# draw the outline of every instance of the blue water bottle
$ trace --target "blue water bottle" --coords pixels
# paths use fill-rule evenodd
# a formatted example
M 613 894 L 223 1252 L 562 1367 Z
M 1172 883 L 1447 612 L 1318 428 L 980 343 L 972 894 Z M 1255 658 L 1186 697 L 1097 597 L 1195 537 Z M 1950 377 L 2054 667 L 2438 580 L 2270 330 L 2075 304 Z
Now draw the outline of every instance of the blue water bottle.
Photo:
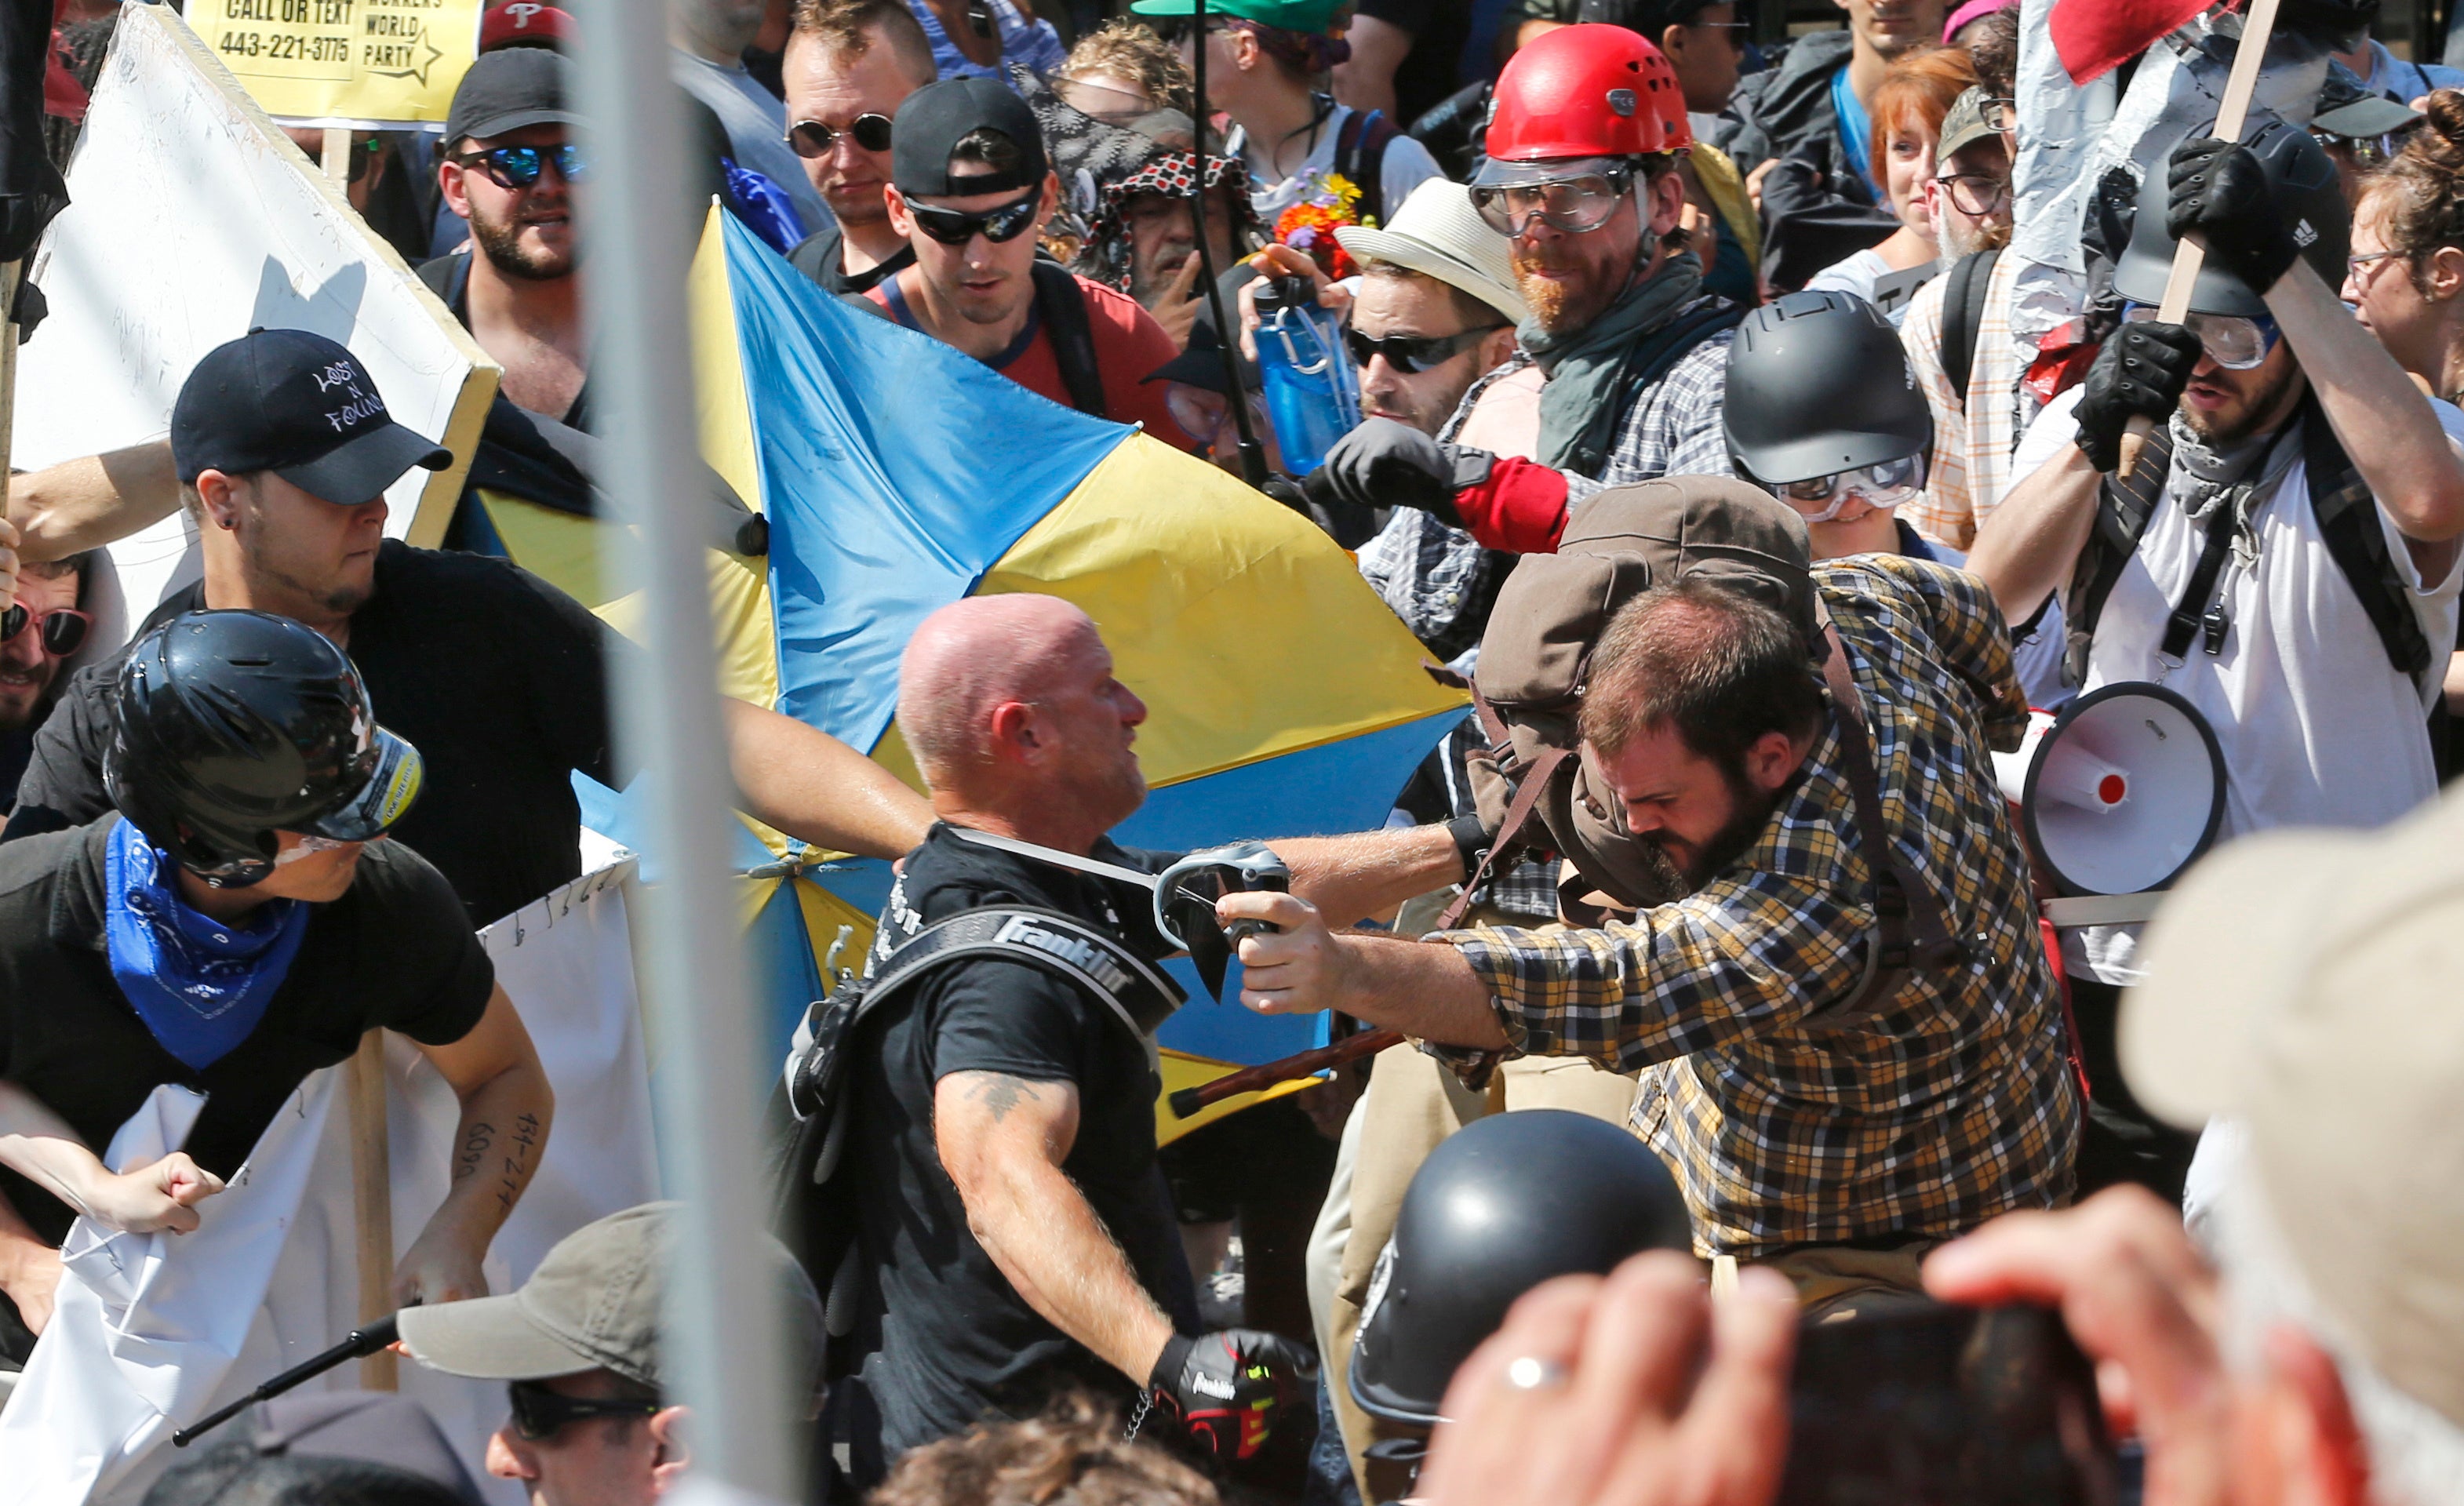
M 1261 323 L 1255 337 L 1267 408 L 1279 445 L 1284 471 L 1296 478 L 1317 469 L 1335 441 L 1360 422 L 1356 377 L 1349 361 L 1334 316 L 1317 305 L 1311 282 L 1303 276 L 1263 279 L 1253 299 Z

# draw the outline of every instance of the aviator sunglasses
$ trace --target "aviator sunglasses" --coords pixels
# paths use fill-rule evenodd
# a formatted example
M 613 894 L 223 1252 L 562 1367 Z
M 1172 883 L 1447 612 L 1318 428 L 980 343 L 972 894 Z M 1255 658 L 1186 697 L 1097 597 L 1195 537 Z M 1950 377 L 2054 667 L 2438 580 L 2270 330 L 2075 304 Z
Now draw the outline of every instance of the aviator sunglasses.
M 1029 190 L 1018 200 L 986 211 L 972 213 L 908 201 L 908 209 L 921 230 L 932 239 L 949 246 L 964 246 L 979 232 L 993 244 L 1007 243 L 1028 229 L 1035 222 L 1042 193 L 1041 186 Z
M 560 176 L 568 186 L 582 184 L 588 174 L 581 148 L 575 143 L 563 143 L 552 146 L 510 145 L 457 156 L 454 161 L 466 168 L 475 166 L 500 187 L 512 190 L 526 189 L 537 183 L 551 161 Z
M 892 142 L 892 120 L 877 112 L 858 115 L 844 130 L 814 120 L 798 120 L 786 133 L 787 142 L 799 156 L 807 159 L 820 159 L 831 153 L 840 135 L 850 137 L 858 147 L 875 153 L 889 150 Z

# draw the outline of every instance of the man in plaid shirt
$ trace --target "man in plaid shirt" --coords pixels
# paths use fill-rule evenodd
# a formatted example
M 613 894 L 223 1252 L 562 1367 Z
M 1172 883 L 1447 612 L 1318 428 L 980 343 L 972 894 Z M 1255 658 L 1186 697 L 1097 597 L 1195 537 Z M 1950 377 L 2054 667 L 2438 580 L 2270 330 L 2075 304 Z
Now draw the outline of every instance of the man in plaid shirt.
M 2015 746 L 2026 716 L 2000 615 L 1973 578 L 1925 560 L 1864 555 L 1766 582 L 1801 607 L 1790 617 L 1702 575 L 1683 576 L 1627 603 L 1595 647 L 1582 705 L 1583 753 L 1684 898 L 1599 928 L 1554 933 L 1488 927 L 1416 940 L 1366 933 L 1332 935 L 1306 903 L 1264 894 L 1227 898 L 1221 913 L 1267 919 L 1284 932 L 1244 942 L 1244 1004 L 1267 1014 L 1335 1008 L 1441 1045 L 1476 1071 L 1485 1052 L 1580 1057 L 1645 1074 L 1634 1125 L 1680 1174 L 1703 1250 L 1777 1262 L 1814 1301 L 1912 1288 L 1924 1250 L 2005 1210 L 2055 1206 L 2067 1198 L 2080 1110 L 2063 1057 L 2059 1005 L 2027 889 L 2026 862 L 1986 753 Z M 1879 934 L 1873 872 L 1843 767 L 1840 713 L 1809 671 L 1807 635 L 1816 596 L 1836 626 L 1874 728 L 1887 838 L 1928 890 L 1966 955 L 1950 967 L 1912 967 L 1889 993 L 1857 1002 Z

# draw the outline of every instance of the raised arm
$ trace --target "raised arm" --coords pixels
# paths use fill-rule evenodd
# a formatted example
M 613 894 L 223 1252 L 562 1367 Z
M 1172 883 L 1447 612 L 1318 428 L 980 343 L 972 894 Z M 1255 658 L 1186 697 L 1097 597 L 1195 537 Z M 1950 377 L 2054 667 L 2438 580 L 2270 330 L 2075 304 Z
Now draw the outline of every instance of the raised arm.
M 1171 1321 L 1144 1288 L 1100 1218 L 1062 1168 L 1079 1129 L 1078 1088 L 1068 1081 L 1036 1081 L 990 1071 L 959 1071 L 939 1078 L 934 1094 L 936 1150 L 965 1207 L 971 1231 L 1017 1292 L 1037 1313 L 1142 1387 L 1147 1385 L 1174 1331 Z
M 55 560 L 128 536 L 170 513 L 180 503 L 179 486 L 167 440 L 158 440 L 126 448 L 70 461 L 11 478 L 7 516 L 21 532 L 20 554 L 31 562 Z
M 1268 844 L 1291 870 L 1291 890 L 1341 925 L 1385 916 L 1406 900 L 1466 879 L 1459 845 L 1447 824 L 1435 824 L 1334 837 L 1278 839 Z
M 495 986 L 479 1022 L 459 1040 L 439 1047 L 421 1043 L 418 1048 L 453 1089 L 461 1104 L 450 1189 L 445 1199 L 396 1267 L 395 1297 L 402 1304 L 455 1300 L 488 1295 L 480 1265 L 489 1245 L 536 1172 L 553 1120 L 553 1093 L 525 1027 L 500 984 Z
M 901 858 L 920 843 L 934 818 L 927 802 L 881 766 L 835 737 L 781 713 L 730 698 L 724 700 L 733 773 L 749 813 L 778 830 L 825 848 L 884 859 Z

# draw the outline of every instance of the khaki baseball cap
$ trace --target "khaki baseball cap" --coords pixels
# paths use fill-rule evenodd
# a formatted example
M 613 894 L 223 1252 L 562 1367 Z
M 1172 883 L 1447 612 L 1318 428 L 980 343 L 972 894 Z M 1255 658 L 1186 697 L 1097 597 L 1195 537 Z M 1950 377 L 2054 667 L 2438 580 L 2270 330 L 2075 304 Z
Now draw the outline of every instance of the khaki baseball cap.
M 1507 322 L 1521 322 L 1530 312 L 1510 267 L 1509 241 L 1481 219 L 1464 186 L 1435 177 L 1416 187 L 1384 228 L 1338 227 L 1333 233 L 1341 247 L 1354 258 L 1387 261 L 1451 285 L 1496 311 Z
M 1970 87 L 1955 98 L 1945 116 L 1938 139 L 1937 164 L 1947 165 L 1961 151 L 1975 142 L 1989 139 L 2000 140 L 2000 133 L 1986 121 L 1985 111 L 1989 94 L 1983 87 Z
M 522 1287 L 508 1295 L 403 1309 L 398 1316 L 400 1337 L 415 1358 L 431 1368 L 467 1377 L 511 1381 L 542 1379 L 604 1367 L 652 1388 L 662 1386 L 660 1333 L 666 1277 L 672 1259 L 678 1202 L 657 1202 L 635 1207 L 587 1224 L 553 1246 Z M 823 1341 L 823 1314 L 810 1281 L 783 1246 L 764 1238 L 775 1275 L 794 1312 L 793 1364 L 817 1376 Z
M 2218 1115 L 2241 1120 L 2249 1131 L 2249 1165 L 2315 1299 L 2382 1377 L 2458 1425 L 2464 1424 L 2464 1010 L 2455 1003 L 2456 978 L 2464 972 L 2464 799 L 2448 798 L 2380 832 L 2284 830 L 2237 840 L 2196 866 L 2161 907 L 2144 938 L 2146 978 L 2124 995 L 2119 1024 L 2119 1055 L 2131 1090 L 2152 1113 L 2190 1129 Z

